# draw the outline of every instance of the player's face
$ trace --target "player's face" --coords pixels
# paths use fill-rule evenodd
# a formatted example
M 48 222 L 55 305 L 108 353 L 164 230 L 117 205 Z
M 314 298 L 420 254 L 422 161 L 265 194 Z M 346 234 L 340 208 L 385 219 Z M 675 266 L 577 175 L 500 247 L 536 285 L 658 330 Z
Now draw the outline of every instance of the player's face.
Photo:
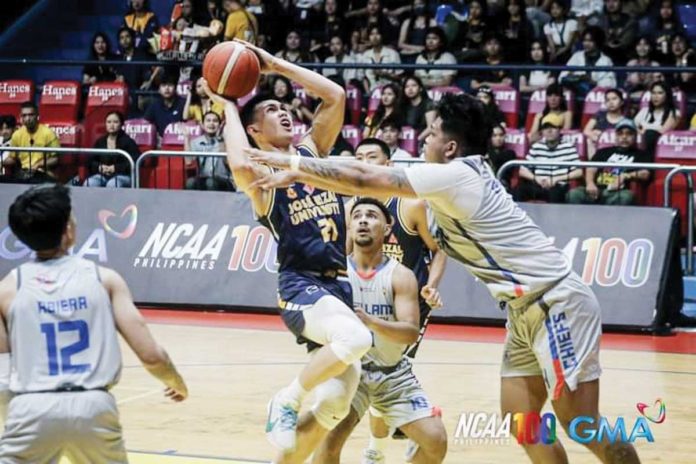
M 382 152 L 381 148 L 377 145 L 362 145 L 356 150 L 355 155 L 356 160 L 365 162 L 369 164 L 378 165 L 382 165 L 384 166 L 389 165 L 389 158 Z
M 628 128 L 623 128 L 616 132 L 616 141 L 618 146 L 623 148 L 627 148 L 632 147 L 635 143 L 636 139 L 636 135 L 634 131 Z
M 442 130 L 442 119 L 438 116 L 431 125 L 428 136 L 426 137 L 424 147 L 424 154 L 426 162 L 437 163 L 443 163 L 447 160 L 448 156 L 454 156 L 456 152 L 456 142 L 450 140 Z
M 258 105 L 256 109 L 256 120 L 253 124 L 249 126 L 248 130 L 254 138 L 270 144 L 274 146 L 287 146 L 292 142 L 293 132 L 293 128 L 292 119 L 290 115 L 284 108 L 281 102 L 274 100 L 266 100 Z
M 382 212 L 377 206 L 369 204 L 360 204 L 353 208 L 349 227 L 351 236 L 355 245 L 359 247 L 368 247 L 374 244 L 381 246 L 385 237 L 389 232 L 387 221 Z

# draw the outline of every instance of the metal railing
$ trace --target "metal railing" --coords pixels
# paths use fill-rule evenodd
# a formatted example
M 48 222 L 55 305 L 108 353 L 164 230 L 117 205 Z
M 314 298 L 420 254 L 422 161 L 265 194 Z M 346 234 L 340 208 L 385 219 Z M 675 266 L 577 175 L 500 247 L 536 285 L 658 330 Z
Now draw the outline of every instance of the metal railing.
M 4 156 L 4 152 L 25 152 L 30 153 L 30 165 L 32 153 L 41 153 L 63 155 L 84 154 L 90 156 L 94 156 L 106 154 L 109 155 L 117 155 L 126 158 L 130 168 L 131 187 L 134 187 L 135 175 L 135 164 L 132 158 L 126 151 L 119 149 L 78 148 L 60 147 L 31 147 L 0 147 L 0 159 Z M 21 165 L 16 167 L 21 169 Z M 44 157 L 44 163 L 46 161 Z
M 225 152 L 209 152 L 187 151 L 152 150 L 150 150 L 143 153 L 137 160 L 135 164 L 135 187 L 140 188 L 140 176 L 143 163 L 149 158 L 160 157 L 202 157 L 223 158 L 227 157 Z
M 694 242 L 694 213 L 693 180 L 690 174 L 696 171 L 696 166 L 678 166 L 668 173 L 664 180 L 664 205 L 669 206 L 671 198 L 671 185 L 674 178 L 677 174 L 681 174 L 685 176 L 687 183 L 687 235 L 687 256 L 686 271 L 687 275 L 694 275 L 694 266 L 693 262 L 694 252 L 693 248 Z

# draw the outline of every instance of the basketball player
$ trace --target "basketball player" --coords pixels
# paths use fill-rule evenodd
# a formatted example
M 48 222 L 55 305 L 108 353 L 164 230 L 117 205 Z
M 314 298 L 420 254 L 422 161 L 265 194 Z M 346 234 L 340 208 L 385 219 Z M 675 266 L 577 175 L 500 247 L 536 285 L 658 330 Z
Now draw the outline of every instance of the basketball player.
M 234 104 L 207 90 L 214 100 L 225 104 L 226 124 L 224 134 L 229 164 L 237 186 L 249 196 L 255 214 L 263 225 L 269 228 L 278 243 L 279 276 L 278 287 L 281 318 L 300 342 L 308 342 L 312 358 L 292 383 L 278 392 L 269 403 L 269 415 L 266 430 L 269 441 L 281 450 L 277 463 L 303 463 L 326 434 L 347 415 L 359 381 L 360 359 L 372 345 L 372 334 L 353 312 L 351 290 L 346 271 L 345 240 L 345 221 L 342 199 L 332 192 L 297 183 L 275 190 L 249 189 L 250 184 L 269 173 L 269 169 L 250 162 L 243 148 L 248 147 L 247 135 L 260 148 L 275 152 L 295 162 L 302 158 L 327 157 L 343 124 L 345 97 L 343 89 L 325 77 L 276 57 L 257 47 L 245 44 L 258 55 L 264 73 L 278 73 L 304 86 L 309 93 L 322 100 L 313 117 L 313 127 L 296 148 L 292 143 L 293 132 L 291 115 L 280 102 L 267 95 L 260 94 L 251 99 L 239 114 Z M 312 390 L 316 390 L 314 407 L 298 421 L 298 412 L 305 396 Z
M 349 235 L 353 244 L 353 254 L 349 257 L 348 267 L 357 315 L 374 333 L 374 347 L 363 357 L 361 379 L 348 416 L 332 431 L 312 459 L 315 464 L 339 464 L 342 447 L 353 430 L 370 406 L 377 410 L 388 426 L 401 429 L 415 443 L 407 457 L 407 462 L 437 464 L 443 461 L 447 448 L 447 438 L 444 426 L 436 408 L 433 408 L 412 371 L 410 360 L 405 354 L 408 346 L 417 340 L 419 332 L 419 318 L 418 283 L 412 271 L 383 253 L 384 240 L 391 235 L 392 215 L 380 200 L 362 197 L 355 201 L 350 212 Z
M 465 156 L 484 152 L 490 129 L 482 105 L 467 95 L 446 95 L 439 104 L 437 114 L 425 143 L 426 164 L 406 168 L 371 166 L 351 161 L 332 164 L 321 160 L 302 159 L 299 163 L 289 163 L 287 159 L 268 152 L 250 150 L 252 160 L 289 171 L 273 173 L 253 186 L 265 189 L 299 181 L 351 195 L 394 196 L 425 199 L 433 211 L 439 228 L 438 236 L 441 247 L 485 284 L 502 307 L 507 307 L 508 328 L 501 373 L 501 405 L 504 413 L 540 411 L 549 396 L 559 421 L 566 427 L 577 416 L 599 417 L 599 343 L 601 332 L 600 309 L 594 294 L 571 269 L 569 260 L 512 200 L 479 155 Z M 586 445 L 603 463 L 636 463 L 640 460 L 631 444 L 593 441 Z M 567 454 L 558 440 L 552 445 L 523 445 L 534 463 L 566 463 Z
M 415 273 L 419 285 L 420 331 L 418 340 L 406 350 L 407 357 L 414 358 L 429 323 L 431 309 L 440 307 L 442 303 L 437 289 L 446 265 L 446 254 L 439 249 L 431 233 L 426 203 L 422 200 L 393 197 L 381 198 L 391 215 L 393 222 L 390 235 L 386 238 L 383 250 L 386 255 L 404 265 Z M 363 454 L 363 463 L 379 463 L 384 461 L 383 452 L 390 433 L 384 422 L 370 411 L 370 442 Z M 369 138 L 360 142 L 355 151 L 355 159 L 371 164 L 384 166 L 391 165 L 389 147 L 381 139 Z M 406 438 L 398 429 L 394 434 L 394 438 Z M 346 206 L 346 210 L 351 211 L 351 199 Z M 348 249 L 350 253 L 352 242 L 349 236 Z
M 10 392 L 15 396 L 10 400 L 4 433 L 0 441 L 0 463 L 58 463 L 62 456 L 75 463 L 126 463 L 127 459 L 115 400 L 109 391 L 120 379 L 121 355 L 117 337 L 118 330 L 149 372 L 165 384 L 165 396 L 177 402 L 188 397 L 187 387 L 163 348 L 156 343 L 133 302 L 127 285 L 117 273 L 86 260 L 68 255 L 68 251 L 75 243 L 76 229 L 69 192 L 64 186 L 52 185 L 34 187 L 18 196 L 9 209 L 9 222 L 12 232 L 36 254 L 36 259 L 17 267 L 0 282 L 0 352 L 11 352 Z

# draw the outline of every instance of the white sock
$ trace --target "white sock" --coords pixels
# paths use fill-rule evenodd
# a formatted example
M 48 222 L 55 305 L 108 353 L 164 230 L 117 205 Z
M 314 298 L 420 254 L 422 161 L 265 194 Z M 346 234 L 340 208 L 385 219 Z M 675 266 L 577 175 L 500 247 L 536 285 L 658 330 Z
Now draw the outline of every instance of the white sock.
M 371 433 L 368 448 L 377 451 L 384 452 L 386 448 L 387 444 L 389 440 L 389 436 L 381 438 L 374 437 Z
M 286 398 L 297 405 L 301 405 L 305 397 L 308 393 L 308 391 L 304 389 L 300 383 L 298 378 L 295 378 L 291 384 L 286 388 L 284 394 Z

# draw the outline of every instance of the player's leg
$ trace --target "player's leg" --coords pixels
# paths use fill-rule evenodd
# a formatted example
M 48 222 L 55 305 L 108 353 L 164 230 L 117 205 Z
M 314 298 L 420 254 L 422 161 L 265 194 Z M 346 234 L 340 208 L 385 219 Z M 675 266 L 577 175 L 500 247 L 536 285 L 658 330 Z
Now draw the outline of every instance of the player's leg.
M 590 288 L 585 285 L 577 275 L 573 274 L 542 298 L 541 305 L 547 315 L 545 323 L 536 338 L 535 351 L 546 373 L 552 395 L 552 402 L 557 417 L 566 430 L 573 418 L 580 416 L 587 416 L 599 419 L 599 379 L 601 372 L 599 361 L 599 348 L 601 333 L 601 324 L 599 303 Z M 634 464 L 640 462 L 632 444 L 601 442 L 592 441 L 585 446 L 607 464 L 612 463 Z
M 440 415 L 425 418 L 400 426 L 401 430 L 417 445 L 417 450 L 414 448 L 415 453 L 411 456 L 407 456 L 407 461 L 416 464 L 438 464 L 444 461 L 447 450 L 447 434 Z
M 347 440 L 352 432 L 359 422 L 360 418 L 355 410 L 351 408 L 350 413 L 341 422 L 338 426 L 328 433 L 326 437 L 314 453 L 312 461 L 313 464 L 339 464 L 342 450 Z
M 269 417 L 266 430 L 269 440 L 278 447 L 285 450 L 291 450 L 295 448 L 297 416 L 300 406 L 307 393 L 328 380 L 344 373 L 348 367 L 360 359 L 372 346 L 372 334 L 345 303 L 330 294 L 318 299 L 311 307 L 301 312 L 294 311 L 303 318 L 301 335 L 306 338 L 323 346 L 315 352 L 309 362 L 291 384 L 276 394 L 269 405 Z
M 507 315 L 507 330 L 501 374 L 501 411 L 503 415 L 521 413 L 540 412 L 547 399 L 547 390 L 538 361 L 532 347 L 532 341 L 529 334 L 534 330 L 534 324 L 538 329 L 539 323 L 530 319 L 532 309 L 528 307 L 526 311 L 509 309 Z M 563 464 L 568 462 L 567 456 L 560 442 L 556 441 L 553 445 L 535 444 L 522 444 L 525 451 L 534 464 Z M 543 312 L 536 318 L 543 321 Z
M 281 452 L 276 464 L 288 464 L 303 463 L 319 445 L 325 437 L 341 423 L 351 410 L 351 402 L 359 385 L 360 377 L 360 364 L 357 360 L 347 368 L 342 374 L 319 385 L 315 390 L 316 402 L 309 413 L 304 414 L 298 425 L 296 449 L 292 451 Z
M 367 448 L 363 450 L 363 463 L 380 463 L 385 461 L 384 452 L 391 435 L 391 431 L 389 427 L 385 422 L 380 413 L 373 408 L 369 408 L 369 424 L 370 438 Z

